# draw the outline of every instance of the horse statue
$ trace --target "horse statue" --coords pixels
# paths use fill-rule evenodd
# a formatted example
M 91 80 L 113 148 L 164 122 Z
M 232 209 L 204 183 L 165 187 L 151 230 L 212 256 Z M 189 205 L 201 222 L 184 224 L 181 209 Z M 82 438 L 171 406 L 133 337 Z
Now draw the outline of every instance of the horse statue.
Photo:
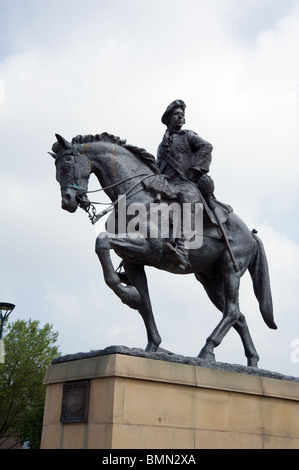
M 154 319 L 144 266 L 150 266 L 173 273 L 181 274 L 166 247 L 170 245 L 168 240 L 159 236 L 128 236 L 128 228 L 136 209 L 141 205 L 148 209 L 159 202 L 168 205 L 173 204 L 176 196 L 173 192 L 170 183 L 160 174 L 153 156 L 144 150 L 127 144 L 126 141 L 107 133 L 94 135 L 77 136 L 70 142 L 57 134 L 50 154 L 55 158 L 56 178 L 60 185 L 62 198 L 62 208 L 73 214 L 79 206 L 87 212 L 93 222 L 111 210 L 115 220 L 120 217 L 120 201 L 124 203 L 126 225 L 118 230 L 100 233 L 96 239 L 95 250 L 102 267 L 105 282 L 123 302 L 140 313 L 145 325 L 148 343 L 145 352 L 156 352 L 162 342 Z M 259 357 L 252 340 L 245 317 L 239 309 L 239 291 L 240 279 L 247 269 L 251 276 L 255 295 L 258 301 L 261 314 L 268 328 L 277 329 L 273 316 L 273 309 L 267 261 L 263 245 L 255 230 L 251 231 L 235 213 L 231 212 L 225 224 L 226 232 L 230 237 L 230 244 L 238 269 L 235 268 L 223 237 L 215 236 L 203 227 L 202 242 L 201 246 L 189 250 L 189 263 L 184 274 L 194 274 L 196 278 L 203 286 L 212 303 L 222 312 L 222 318 L 207 340 L 198 357 L 209 362 L 215 362 L 214 350 L 232 327 L 237 331 L 242 341 L 248 366 L 258 367 Z M 97 178 L 100 185 L 111 201 L 111 206 L 96 216 L 94 204 L 88 198 L 88 183 L 92 172 Z M 111 249 L 121 258 L 122 272 L 114 269 L 110 254 Z M 150 233 L 152 221 L 144 218 L 143 223 L 145 232 Z

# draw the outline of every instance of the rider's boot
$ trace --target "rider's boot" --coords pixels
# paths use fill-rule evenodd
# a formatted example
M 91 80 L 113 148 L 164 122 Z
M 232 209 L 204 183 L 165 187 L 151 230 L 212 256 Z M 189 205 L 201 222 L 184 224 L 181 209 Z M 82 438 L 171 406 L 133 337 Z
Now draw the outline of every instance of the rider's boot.
M 188 259 L 189 255 L 189 251 L 185 246 L 183 237 L 182 239 L 177 239 L 175 244 L 168 243 L 166 244 L 167 250 L 167 255 L 170 260 L 176 264 L 177 268 L 180 272 L 184 272 L 189 265 L 190 265 Z

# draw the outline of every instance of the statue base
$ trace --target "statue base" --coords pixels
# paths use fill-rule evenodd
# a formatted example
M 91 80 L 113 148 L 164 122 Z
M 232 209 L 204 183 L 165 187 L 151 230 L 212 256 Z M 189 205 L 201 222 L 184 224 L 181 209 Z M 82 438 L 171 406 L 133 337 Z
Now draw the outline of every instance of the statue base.
M 199 365 L 197 359 L 190 364 L 187 359 L 175 361 L 173 355 L 165 353 L 156 353 L 153 358 L 142 351 L 119 347 L 111 347 L 101 351 L 58 358 L 50 365 L 44 380 L 47 387 L 41 448 L 46 449 L 236 449 L 299 449 L 299 379 L 269 372 L 270 377 L 258 369 L 236 366 L 239 371 L 227 370 L 217 364 Z M 235 366 L 227 365 L 229 369 Z

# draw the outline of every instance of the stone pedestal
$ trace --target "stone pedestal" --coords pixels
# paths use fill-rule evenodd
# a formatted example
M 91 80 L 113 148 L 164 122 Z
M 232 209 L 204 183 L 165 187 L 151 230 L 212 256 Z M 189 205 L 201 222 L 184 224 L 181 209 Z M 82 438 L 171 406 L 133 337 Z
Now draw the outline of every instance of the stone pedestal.
M 118 354 L 109 354 L 96 357 L 85 358 L 52 364 L 49 368 L 44 381 L 47 387 L 41 448 L 46 449 L 234 449 L 240 448 L 251 449 L 299 449 L 299 383 L 283 380 L 192 365 Z

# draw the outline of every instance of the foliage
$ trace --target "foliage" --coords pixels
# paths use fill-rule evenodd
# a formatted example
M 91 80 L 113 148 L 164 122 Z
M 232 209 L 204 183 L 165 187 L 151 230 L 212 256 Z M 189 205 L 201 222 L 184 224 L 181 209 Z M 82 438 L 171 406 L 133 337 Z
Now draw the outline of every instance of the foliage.
M 42 383 L 48 367 L 52 359 L 60 354 L 55 343 L 58 337 L 58 333 L 53 331 L 53 325 L 46 324 L 43 328 L 39 328 L 39 321 L 27 321 L 19 320 L 7 326 L 7 332 L 3 338 L 5 346 L 5 363 L 0 365 L 0 440 L 12 437 L 20 443 L 28 441 L 31 448 L 39 448 L 42 426 L 43 413 L 45 397 L 45 387 Z

